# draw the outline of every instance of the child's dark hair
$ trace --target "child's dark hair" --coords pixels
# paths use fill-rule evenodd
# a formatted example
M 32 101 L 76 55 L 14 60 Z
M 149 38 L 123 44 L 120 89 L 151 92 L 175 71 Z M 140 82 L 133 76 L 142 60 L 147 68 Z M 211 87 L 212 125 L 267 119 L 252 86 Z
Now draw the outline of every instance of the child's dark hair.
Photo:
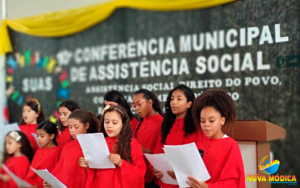
M 195 100 L 192 112 L 193 112 L 193 118 L 196 125 L 200 127 L 201 123 L 200 114 L 202 110 L 206 107 L 212 107 L 218 111 L 221 115 L 221 117 L 225 117 L 225 122 L 223 126 L 221 127 L 228 126 L 230 129 L 234 123 L 236 119 L 236 111 L 235 104 L 231 97 L 228 95 L 226 91 L 219 89 L 210 89 L 208 90 L 207 90 L 199 96 Z M 200 131 L 202 132 L 201 128 Z
M 20 152 L 27 157 L 30 163 L 32 163 L 31 162 L 33 158 L 33 151 L 30 143 L 27 137 L 23 132 L 19 131 L 11 131 L 8 133 L 7 133 L 6 137 L 10 136 L 12 138 L 23 145 L 21 146 L 20 151 Z M 12 153 L 11 155 L 7 153 L 6 148 L 4 152 L 3 151 L 3 156 L 2 163 L 4 164 L 10 156 L 14 156 L 13 155 Z M 9 134 L 13 134 L 12 132 L 16 132 L 18 137 L 19 136 L 20 136 L 20 140 L 18 141 Z M 5 147 L 6 141 L 4 144 L 4 149 Z M 16 135 L 15 133 L 14 135 Z
M 166 103 L 165 104 L 165 112 L 164 117 L 161 128 L 161 134 L 162 138 L 161 143 L 165 144 L 166 140 L 172 126 L 175 121 L 176 117 L 176 115 L 172 112 L 170 104 L 172 95 L 174 91 L 178 90 L 182 91 L 187 99 L 187 102 L 192 102 L 192 103 L 191 107 L 187 109 L 187 112 L 184 120 L 184 124 L 183 131 L 185 132 L 184 137 L 185 137 L 194 133 L 197 131 L 197 127 L 194 123 L 192 116 L 192 109 L 195 97 L 194 93 L 193 92 L 190 88 L 182 84 L 177 86 L 169 92 Z
M 121 157 L 123 159 L 129 162 L 130 163 L 132 163 L 131 148 L 132 133 L 130 121 L 129 117 L 124 108 L 120 106 L 111 106 L 111 107 L 104 111 L 100 123 L 100 132 L 104 132 L 103 133 L 106 138 L 108 136 L 106 132 L 105 131 L 104 125 L 105 119 L 105 115 L 106 113 L 114 111 L 118 113 L 121 117 L 123 126 L 120 133 L 119 133 L 116 145 L 117 147 L 117 151 L 116 151 Z
M 45 119 L 45 117 L 43 111 L 39 102 L 37 99 L 31 99 L 31 100 L 27 102 L 22 106 L 25 107 L 23 106 L 28 106 L 34 111 L 38 114 L 37 120 L 37 124 L 38 124 L 44 121 Z M 20 125 L 22 125 L 26 124 L 26 123 L 23 118 L 22 116 L 22 119 L 20 123 Z
M 54 134 L 54 138 L 52 139 L 53 143 L 57 146 L 58 145 L 56 139 L 58 132 L 57 133 L 57 128 L 56 124 L 55 124 L 48 120 L 47 120 L 45 121 L 44 121 L 38 125 L 37 129 L 36 127 L 37 130 L 42 129 L 48 134 L 50 134 L 48 135 Z
M 126 110 L 127 113 L 131 121 L 133 119 L 133 115 L 131 111 L 130 105 L 128 103 L 125 99 L 123 95 L 119 91 L 113 90 L 108 92 L 107 92 L 104 97 L 104 100 L 109 101 L 111 101 L 117 103 Z M 105 105 L 105 103 L 103 107 L 104 109 Z
M 98 132 L 100 129 L 100 123 L 102 116 L 102 114 L 100 114 L 96 116 L 99 122 L 99 127 L 97 127 Z
M 89 123 L 89 127 L 87 131 L 87 133 L 94 133 L 98 132 L 98 128 L 100 125 L 100 124 L 97 118 L 94 113 L 86 111 L 82 109 L 76 109 L 78 110 L 74 110 L 70 115 L 68 119 L 76 119 L 80 121 L 80 122 L 84 124 Z
M 163 115 L 161 108 L 161 105 L 155 93 L 152 92 L 146 89 L 142 89 L 137 91 L 133 94 L 135 95 L 139 94 L 143 94 L 143 95 L 146 100 L 152 100 L 152 107 L 158 114 Z M 132 134 L 135 136 L 140 127 L 141 123 L 142 125 L 143 119 L 142 117 L 137 127 L 135 133 Z
M 70 112 L 72 112 L 77 109 L 80 109 L 80 107 L 75 101 L 69 100 L 67 100 L 63 102 L 59 105 L 59 108 L 63 107 L 67 108 Z M 58 127 L 60 128 L 58 128 L 61 132 L 67 127 L 63 126 L 63 125 L 59 119 Z

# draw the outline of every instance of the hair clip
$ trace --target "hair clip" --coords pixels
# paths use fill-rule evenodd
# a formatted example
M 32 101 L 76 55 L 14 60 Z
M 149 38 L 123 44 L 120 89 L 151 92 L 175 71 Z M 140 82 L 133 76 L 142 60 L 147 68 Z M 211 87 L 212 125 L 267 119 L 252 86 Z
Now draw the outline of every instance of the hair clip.
M 30 100 L 34 102 L 37 104 L 38 112 L 36 113 L 40 114 L 41 110 L 41 106 L 38 100 L 34 98 Z
M 123 112 L 119 109 L 118 108 L 114 108 L 118 111 L 124 116 Z
M 14 131 L 11 131 L 8 135 L 12 138 L 18 142 L 21 140 L 21 137 L 18 132 Z
M 106 105 L 102 111 L 102 117 L 104 115 L 105 111 L 111 107 L 110 105 Z

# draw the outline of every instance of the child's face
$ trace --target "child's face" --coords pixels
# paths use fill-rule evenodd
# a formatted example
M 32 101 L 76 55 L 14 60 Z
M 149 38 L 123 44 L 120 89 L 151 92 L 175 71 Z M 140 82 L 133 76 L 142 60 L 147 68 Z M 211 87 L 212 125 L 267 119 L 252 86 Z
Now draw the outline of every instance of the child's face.
M 71 112 L 68 108 L 64 107 L 60 107 L 59 110 L 59 118 L 61 122 L 63 125 L 64 126 L 68 126 L 68 118 L 71 113 Z
M 115 111 L 113 111 L 105 113 L 104 122 L 104 127 L 106 132 L 109 137 L 115 137 L 119 135 L 123 126 L 122 120 L 119 114 Z
M 152 102 L 150 105 L 150 101 L 149 101 L 145 99 L 143 94 L 137 94 L 133 96 L 133 106 L 135 109 L 138 115 L 142 118 L 146 117 L 149 113 L 149 112 L 152 107 Z
M 78 119 L 72 118 L 73 119 L 68 119 L 69 130 L 71 135 L 73 139 L 77 140 L 77 137 L 75 137 L 79 134 L 86 134 L 89 127 L 89 123 L 84 124 L 79 121 Z
M 39 116 L 36 112 L 29 107 L 30 106 L 25 105 L 23 108 L 23 112 L 22 116 L 26 124 L 35 124 L 38 122 L 36 121 L 38 116 Z
M 220 116 L 222 115 L 213 107 L 206 107 L 201 111 L 200 115 L 201 121 L 201 127 L 205 135 L 209 138 L 222 138 L 224 135 L 221 128 L 222 128 L 222 126 L 225 122 L 225 118 Z
M 170 103 L 171 109 L 173 114 L 175 114 L 177 118 L 181 118 L 185 117 L 187 110 L 187 109 L 191 107 L 192 103 L 191 101 L 189 102 L 188 102 L 186 97 L 183 91 L 179 90 L 175 90 L 172 94 Z
M 6 136 L 5 144 L 5 148 L 8 154 L 10 154 L 10 155 L 15 153 L 20 150 L 21 146 L 22 146 L 21 143 L 19 143 L 15 140 L 9 136 Z
M 36 131 L 37 135 L 37 140 L 40 146 L 43 147 L 47 147 L 47 145 L 51 142 L 54 137 L 54 134 L 49 135 L 45 130 L 41 129 L 37 129 Z

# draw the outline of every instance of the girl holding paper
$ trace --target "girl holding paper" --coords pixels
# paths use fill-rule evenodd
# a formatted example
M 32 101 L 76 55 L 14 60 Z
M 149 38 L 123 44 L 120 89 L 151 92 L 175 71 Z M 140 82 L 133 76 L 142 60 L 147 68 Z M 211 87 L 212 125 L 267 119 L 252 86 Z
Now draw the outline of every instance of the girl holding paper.
M 26 176 L 33 156 L 32 148 L 28 139 L 24 133 L 19 131 L 11 131 L 6 135 L 5 140 L 5 150 L 3 154 L 3 158 L 2 163 L 6 165 L 9 170 L 17 176 L 22 179 L 25 179 Z M 0 174 L 2 174 L 0 177 L 0 187 L 3 188 L 16 188 L 18 187 L 14 180 L 9 176 L 6 173 L 3 169 L 0 169 Z
M 44 114 L 41 106 L 38 100 L 36 99 L 31 99 L 31 100 L 25 103 L 23 107 L 22 118 L 22 119 L 20 123 L 20 130 L 25 133 L 25 134 L 29 140 L 32 147 L 34 154 L 36 151 L 39 147 L 32 133 L 36 133 L 36 129 L 39 123 L 40 123 L 45 120 Z
M 72 140 L 69 130 L 68 126 L 68 122 L 67 122 L 70 115 L 74 110 L 79 109 L 80 109 L 79 105 L 75 102 L 71 100 L 66 100 L 59 105 L 59 127 L 59 133 L 57 136 L 57 142 L 58 146 L 62 148 L 66 143 Z
M 200 137 L 200 132 L 197 127 L 194 123 L 192 116 L 192 108 L 195 96 L 192 90 L 188 87 L 184 85 L 177 85 L 174 89 L 170 91 L 165 104 L 165 108 L 166 112 L 161 127 L 161 135 L 157 142 L 156 146 L 155 153 L 164 153 L 163 149 L 164 145 L 179 145 L 191 143 L 196 142 Z M 178 185 L 172 185 L 163 183 L 159 180 L 158 183 L 163 188 L 178 188 Z M 153 169 L 153 174 L 157 179 L 161 179 L 164 174 L 160 171 Z M 175 179 L 176 179 L 174 171 L 168 171 L 168 175 Z
M 119 105 L 125 109 L 130 119 L 131 129 L 132 127 L 132 132 L 135 132 L 136 128 L 138 124 L 138 122 L 134 115 L 132 114 L 130 106 L 126 100 L 125 99 L 123 95 L 119 91 L 113 90 L 108 92 L 107 92 L 104 97 L 104 104 L 103 108 L 107 105 L 111 106 L 115 106 Z
M 162 113 L 159 101 L 154 93 L 146 89 L 142 89 L 134 93 L 133 100 L 133 105 L 132 105 L 135 109 L 137 113 L 141 118 L 136 130 L 133 135 L 137 140 L 141 147 L 143 153 L 154 153 L 155 147 L 160 134 L 161 124 L 163 120 Z M 145 157 L 145 161 L 147 168 L 145 179 L 145 188 L 159 187 L 153 183 L 153 176 L 152 171 L 149 167 L 151 166 Z
M 57 129 L 56 124 L 53 123 L 48 120 L 39 124 L 36 131 L 37 133 L 37 138 L 38 142 L 41 147 L 37 151 L 35 155 L 31 164 L 31 167 L 35 169 L 40 170 L 46 169 L 50 172 L 53 172 L 52 171 L 59 160 L 61 152 L 61 148 L 57 146 L 56 138 L 57 134 Z M 29 171 L 27 175 L 25 180 L 32 185 L 37 186 L 37 188 L 43 188 L 43 179 L 38 176 L 33 170 L 29 169 Z
M 68 119 L 68 127 L 73 140 L 69 142 L 63 147 L 60 158 L 52 173 L 55 177 L 68 187 L 71 188 L 84 188 L 86 183 L 87 174 L 87 170 L 79 166 L 78 162 L 79 158 L 83 156 L 82 150 L 76 137 L 78 134 L 96 133 L 99 126 L 99 122 L 94 114 L 81 109 L 77 109 L 71 113 Z M 48 183 L 44 181 L 44 187 L 49 188 L 51 187 Z
M 227 136 L 221 129 L 225 127 L 231 128 L 231 127 L 236 119 L 236 111 L 234 102 L 230 96 L 223 90 L 208 90 L 196 99 L 193 109 L 193 117 L 196 124 L 201 126 L 201 132 L 204 133 L 202 141 L 197 143 L 197 147 L 202 149 L 204 152 L 203 160 L 211 177 L 208 181 L 204 182 L 199 181 L 193 177 L 188 177 L 187 183 L 194 188 L 245 188 L 245 177 L 243 163 L 241 153 L 237 142 L 233 139 Z
M 100 122 L 100 132 L 103 132 L 110 152 L 111 154 L 107 157 L 115 164 L 116 168 L 110 169 L 88 169 L 88 177 L 86 185 L 86 188 L 95 188 L 99 187 L 112 188 L 144 188 L 144 177 L 146 169 L 145 165 L 142 151 L 136 139 L 132 138 L 130 120 L 126 112 L 122 107 L 118 106 L 111 106 L 103 112 L 102 118 Z M 80 163 L 81 167 L 88 167 L 85 159 L 81 157 Z

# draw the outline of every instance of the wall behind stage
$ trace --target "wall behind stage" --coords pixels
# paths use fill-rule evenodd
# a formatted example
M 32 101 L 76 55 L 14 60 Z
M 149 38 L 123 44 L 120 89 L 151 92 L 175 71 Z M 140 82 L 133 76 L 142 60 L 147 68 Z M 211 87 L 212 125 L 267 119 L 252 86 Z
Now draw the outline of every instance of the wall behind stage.
M 102 109 L 104 92 L 114 89 L 121 91 L 126 97 L 128 101 L 132 102 L 132 93 L 141 88 L 147 88 L 157 93 L 161 102 L 165 101 L 169 90 L 178 84 L 183 83 L 191 87 L 197 95 L 210 88 L 222 88 L 228 91 L 236 103 L 238 110 L 238 119 L 258 119 L 267 120 L 283 127 L 287 130 L 287 138 L 283 140 L 272 142 L 272 149 L 275 154 L 275 158 L 281 162 L 278 174 L 300 176 L 300 164 L 296 162 L 299 157 L 299 152 L 295 152 L 299 148 L 300 120 L 299 116 L 300 96 L 299 72 L 300 60 L 299 45 L 300 39 L 299 26 L 300 2 L 296 0 L 285 1 L 281 0 L 277 1 L 243 0 L 223 6 L 209 9 L 174 12 L 160 12 L 125 9 L 118 10 L 104 22 L 82 33 L 67 37 L 50 39 L 34 37 L 10 31 L 15 53 L 7 55 L 7 90 L 10 95 L 9 100 L 10 115 L 11 121 L 18 121 L 21 117 L 21 109 L 23 102 L 33 97 L 39 98 L 47 116 L 53 119 L 57 116 L 56 108 L 59 103 L 67 98 L 77 101 L 83 108 L 99 113 Z

